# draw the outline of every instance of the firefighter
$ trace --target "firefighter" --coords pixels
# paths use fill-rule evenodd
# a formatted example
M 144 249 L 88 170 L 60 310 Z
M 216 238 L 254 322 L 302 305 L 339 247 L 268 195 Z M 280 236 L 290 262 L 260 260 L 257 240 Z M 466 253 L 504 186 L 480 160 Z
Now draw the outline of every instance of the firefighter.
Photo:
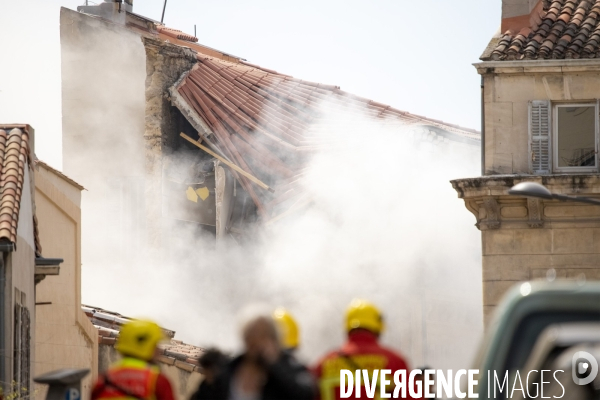
M 133 320 L 122 326 L 115 348 L 123 357 L 98 378 L 92 393 L 92 400 L 101 399 L 139 399 L 170 400 L 174 399 L 173 391 L 170 382 L 160 371 L 157 365 L 153 364 L 158 343 L 164 338 L 161 328 L 154 322 L 142 320 Z
M 280 334 L 280 340 L 284 350 L 294 353 L 298 348 L 300 343 L 299 338 L 299 328 L 293 316 L 284 308 L 280 307 L 275 310 L 273 314 L 273 318 L 277 324 Z
M 319 399 L 324 400 L 340 399 L 340 370 L 347 369 L 352 371 L 368 369 L 370 378 L 374 369 L 389 369 L 393 375 L 396 370 L 406 370 L 407 377 L 409 372 L 407 363 L 401 355 L 394 351 L 381 346 L 378 342 L 379 337 L 384 328 L 384 323 L 382 315 L 376 306 L 366 300 L 354 299 L 347 310 L 345 324 L 348 340 L 340 349 L 330 352 L 321 359 L 313 369 L 319 385 Z M 362 385 L 359 397 L 350 397 L 354 399 L 366 398 L 365 387 Z M 375 398 L 379 398 L 381 388 L 377 387 Z M 385 389 L 388 394 L 393 391 L 393 386 Z M 353 396 L 357 394 L 353 392 Z

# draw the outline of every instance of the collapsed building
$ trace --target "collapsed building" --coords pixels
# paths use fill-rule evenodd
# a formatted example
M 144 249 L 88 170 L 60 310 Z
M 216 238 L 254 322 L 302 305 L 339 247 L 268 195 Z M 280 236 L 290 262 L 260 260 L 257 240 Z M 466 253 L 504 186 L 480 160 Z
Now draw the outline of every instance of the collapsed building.
M 95 178 L 112 181 L 105 190 L 122 190 L 118 187 L 128 187 L 122 201 L 133 209 L 126 213 L 134 220 L 128 225 L 160 224 L 160 216 L 195 223 L 219 237 L 240 232 L 248 222 L 258 219 L 266 223 L 310 202 L 309 195 L 301 190 L 299 184 L 306 161 L 315 151 L 333 144 L 327 132 L 332 126 L 331 113 L 344 112 L 343 129 L 355 129 L 356 121 L 367 116 L 375 117 L 382 125 L 403 127 L 409 124 L 419 126 L 420 140 L 436 145 L 453 144 L 479 151 L 479 132 L 404 112 L 345 92 L 334 86 L 308 82 L 250 64 L 241 58 L 200 45 L 197 38 L 169 28 L 157 22 L 133 13 L 127 3 L 105 2 L 97 6 L 83 6 L 76 12 L 63 8 L 61 14 L 63 101 L 63 150 L 65 171 L 87 185 Z M 198 158 L 190 162 L 184 173 L 173 166 L 169 156 L 181 150 L 194 151 Z M 246 173 L 236 171 L 181 138 L 179 133 L 185 133 Z M 108 153 L 114 158 L 109 165 L 101 159 Z M 143 199 L 149 192 L 156 193 L 151 202 Z M 154 227 L 144 226 L 146 232 L 159 232 Z M 127 165 L 122 167 L 117 160 L 126 160 Z M 99 171 L 95 165 L 106 165 Z
M 105 1 L 99 5 L 81 6 L 76 12 L 62 7 L 60 16 L 63 129 L 63 167 L 65 172 L 87 188 L 85 203 L 87 217 L 82 239 L 84 258 L 100 260 L 108 265 L 118 258 L 123 265 L 139 259 L 140 255 L 161 257 L 191 238 L 204 235 L 218 243 L 222 240 L 244 241 L 252 237 L 254 226 L 276 223 L 309 207 L 313 199 L 303 176 L 313 154 L 335 147 L 343 138 L 340 132 L 360 132 L 366 118 L 376 127 L 382 127 L 408 135 L 433 156 L 445 152 L 460 152 L 479 158 L 480 139 L 477 131 L 402 111 L 343 91 L 337 86 L 308 82 L 252 64 L 240 57 L 199 44 L 197 38 L 134 13 L 131 2 Z M 412 324 L 418 332 L 427 313 L 416 308 Z M 415 348 L 427 340 L 417 338 Z

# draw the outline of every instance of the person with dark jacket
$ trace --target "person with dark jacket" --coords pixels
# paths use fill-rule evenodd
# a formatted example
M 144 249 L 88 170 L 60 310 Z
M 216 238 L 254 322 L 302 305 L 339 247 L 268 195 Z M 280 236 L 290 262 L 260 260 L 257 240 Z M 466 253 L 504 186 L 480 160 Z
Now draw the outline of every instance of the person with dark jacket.
M 229 360 L 228 357 L 219 350 L 215 348 L 208 348 L 202 355 L 199 360 L 199 363 L 202 369 L 202 373 L 204 378 L 200 384 L 197 391 L 192 395 L 190 400 L 215 399 L 218 394 L 217 377 L 223 373 L 224 368 Z
M 244 353 L 233 359 L 225 368 L 223 372 L 216 380 L 212 400 L 313 400 L 316 393 L 314 381 L 310 372 L 289 353 L 281 349 L 278 333 L 274 319 L 269 315 L 259 315 L 247 321 L 242 331 L 245 348 Z M 196 397 L 195 400 L 208 400 L 208 397 Z

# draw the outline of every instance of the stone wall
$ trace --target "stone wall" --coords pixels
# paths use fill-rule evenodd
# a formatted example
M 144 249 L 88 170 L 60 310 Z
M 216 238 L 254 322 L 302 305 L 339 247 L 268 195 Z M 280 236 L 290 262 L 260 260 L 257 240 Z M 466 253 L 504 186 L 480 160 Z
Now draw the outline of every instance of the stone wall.
M 563 279 L 600 280 L 600 207 L 578 203 L 538 200 L 509 196 L 506 191 L 521 181 L 537 181 L 557 193 L 582 193 L 593 196 L 600 196 L 600 176 L 594 175 L 557 175 L 544 177 L 516 176 L 488 177 L 456 180 L 452 182 L 460 197 L 464 199 L 467 207 L 476 217 L 477 225 L 482 232 L 482 266 L 484 322 L 488 326 L 493 311 L 509 288 L 517 283 L 534 279 Z
M 162 215 L 162 203 L 156 194 L 162 192 L 162 174 L 164 157 L 172 152 L 177 146 L 179 133 L 182 129 L 182 124 L 187 124 L 178 110 L 171 106 L 168 96 L 168 90 L 183 74 L 191 69 L 196 61 L 195 53 L 188 49 L 150 38 L 143 38 L 146 54 L 145 107 L 145 126 L 144 137 L 145 155 L 146 195 L 156 200 L 147 205 L 146 211 L 148 223 L 153 225 L 147 227 L 149 243 L 153 248 L 160 248 L 164 242 L 165 220 L 155 217 Z
M 529 174 L 528 125 L 528 104 L 532 100 L 571 101 L 584 100 L 588 101 L 600 98 L 600 64 L 597 60 L 594 65 L 588 61 L 572 61 L 568 67 L 551 61 L 543 63 L 522 61 L 518 62 L 483 63 L 476 66 L 484 78 L 485 132 L 485 174 Z

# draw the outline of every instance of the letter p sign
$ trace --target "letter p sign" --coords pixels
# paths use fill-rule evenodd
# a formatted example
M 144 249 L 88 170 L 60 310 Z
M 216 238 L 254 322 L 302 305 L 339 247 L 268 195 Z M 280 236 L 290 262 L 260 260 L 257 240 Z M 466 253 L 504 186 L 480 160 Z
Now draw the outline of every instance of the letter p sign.
M 68 388 L 65 394 L 65 400 L 80 400 L 80 391 L 76 388 Z

